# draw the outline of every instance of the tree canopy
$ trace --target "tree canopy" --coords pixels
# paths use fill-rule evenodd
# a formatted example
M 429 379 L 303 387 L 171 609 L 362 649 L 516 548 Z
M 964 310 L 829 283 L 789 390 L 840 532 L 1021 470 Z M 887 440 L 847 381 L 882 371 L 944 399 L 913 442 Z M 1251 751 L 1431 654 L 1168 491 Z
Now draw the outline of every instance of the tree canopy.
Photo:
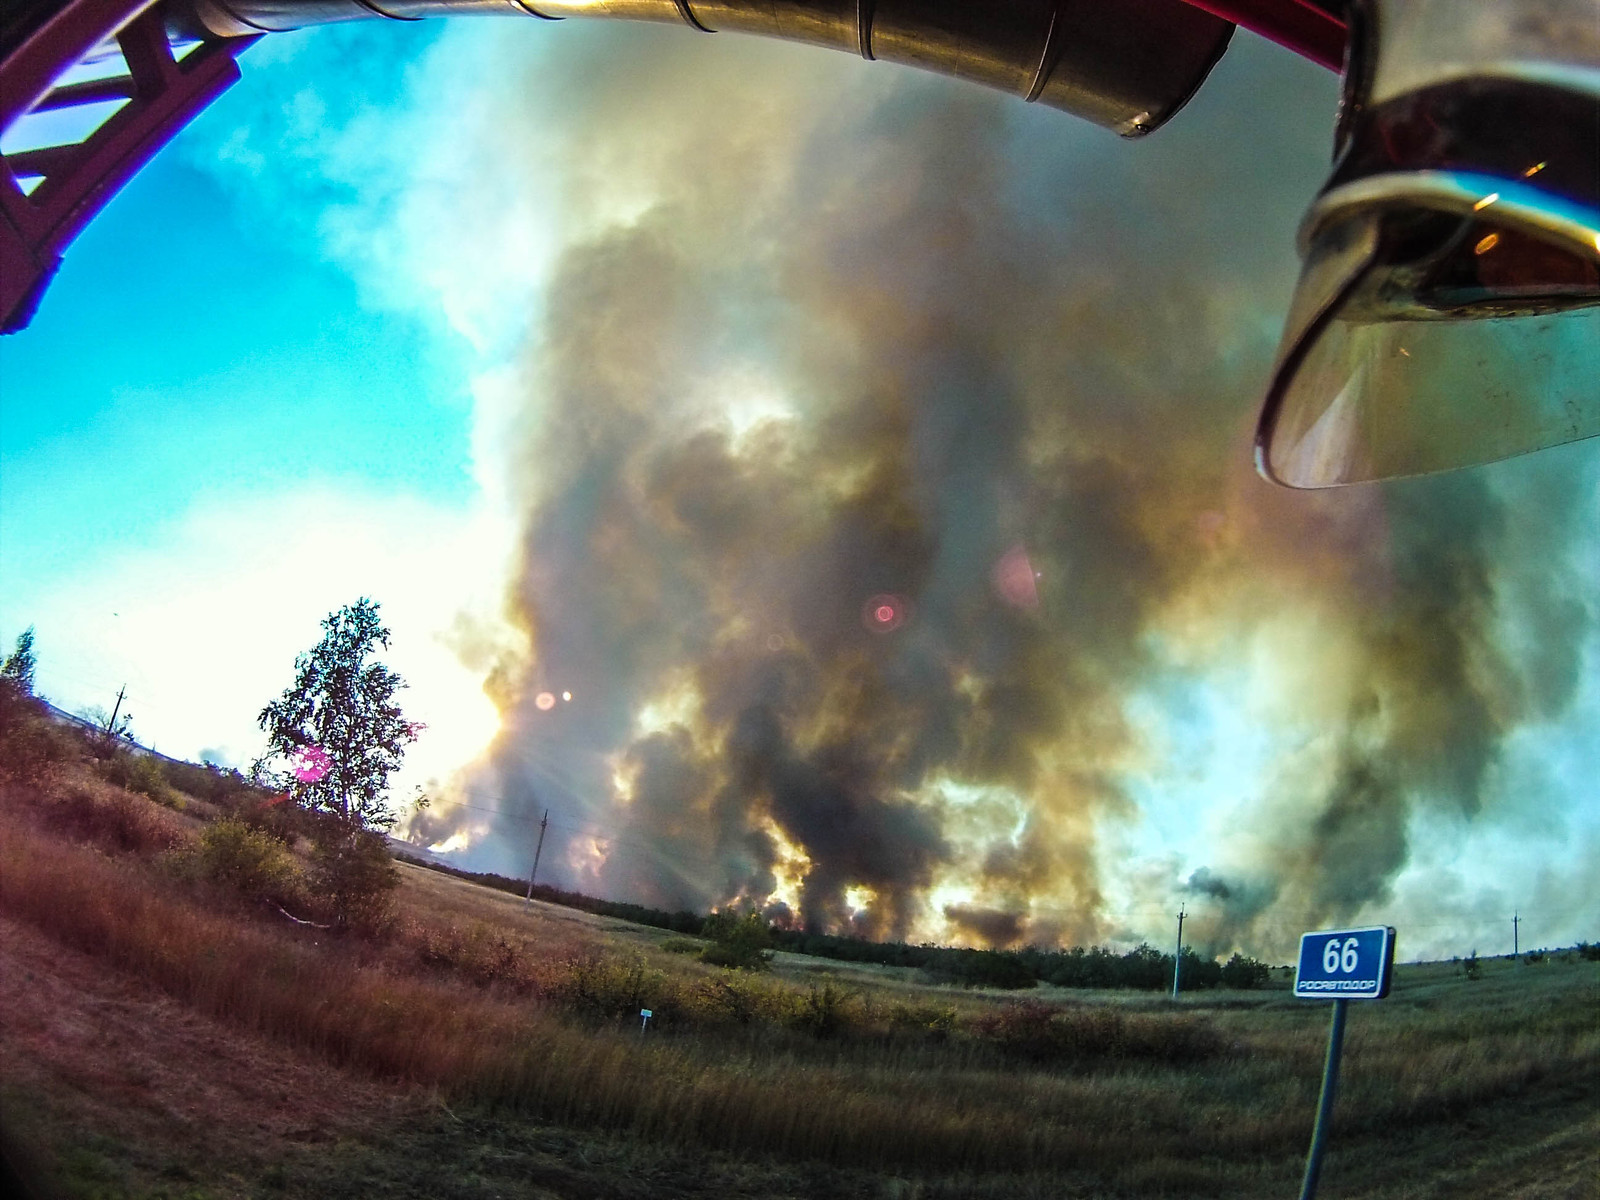
M 31 625 L 17 637 L 13 651 L 0 666 L 0 677 L 11 682 L 24 694 L 33 694 L 36 663 L 34 648 L 34 629 Z
M 309 807 L 331 812 L 353 829 L 386 829 L 395 820 L 383 804 L 389 777 L 401 765 L 406 747 L 416 738 L 416 727 L 406 720 L 393 696 L 406 685 L 400 675 L 368 657 L 389 646 L 390 634 L 379 618 L 379 605 L 365 596 L 323 619 L 324 637 L 314 648 L 296 657 L 294 683 L 261 711 L 257 721 L 268 736 L 268 747 L 255 769 Z

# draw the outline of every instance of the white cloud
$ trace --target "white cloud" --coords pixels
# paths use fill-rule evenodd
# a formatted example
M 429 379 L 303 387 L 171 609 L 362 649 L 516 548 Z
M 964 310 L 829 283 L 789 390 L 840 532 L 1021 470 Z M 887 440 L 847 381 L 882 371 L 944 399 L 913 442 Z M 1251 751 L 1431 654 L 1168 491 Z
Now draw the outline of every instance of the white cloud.
M 396 789 L 448 774 L 478 753 L 495 730 L 498 717 L 481 690 L 481 676 L 462 665 L 443 638 L 461 612 L 492 624 L 498 605 L 508 533 L 483 513 L 449 511 L 410 497 L 308 484 L 286 492 L 233 495 L 201 502 L 142 549 L 125 551 L 70 579 L 56 579 L 11 597 L 6 609 L 38 627 L 39 689 L 63 707 L 111 706 L 117 688 L 125 682 L 136 735 L 164 752 L 186 758 L 216 748 L 234 762 L 246 764 L 262 747 L 254 716 L 292 681 L 294 656 L 316 644 L 323 616 L 363 595 L 377 599 L 394 641 L 383 659 L 410 683 L 400 698 L 406 713 L 430 727 L 412 750 Z

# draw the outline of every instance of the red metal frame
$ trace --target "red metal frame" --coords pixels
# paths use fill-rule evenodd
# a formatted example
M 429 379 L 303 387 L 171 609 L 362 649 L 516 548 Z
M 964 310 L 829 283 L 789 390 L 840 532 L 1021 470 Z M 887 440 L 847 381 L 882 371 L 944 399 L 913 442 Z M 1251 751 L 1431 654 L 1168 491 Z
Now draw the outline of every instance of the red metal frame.
M 1312 61 L 1337 72 L 1342 71 L 1347 35 L 1347 23 L 1309 0 L 1185 0 L 1190 4 L 1258 34 Z
M 65 248 L 87 223 L 170 138 L 240 76 L 235 57 L 256 39 L 245 38 L 205 42 L 178 62 L 167 39 L 161 11 L 152 0 L 70 0 L 0 63 L 0 131 L 28 112 L 129 96 L 129 102 L 81 143 L 0 156 L 0 333 L 25 327 Z M 51 91 L 52 83 L 114 35 L 130 71 L 126 77 Z M 44 174 L 31 195 L 20 189 L 18 175 Z
M 158 0 L 69 0 L 0 62 L 0 131 L 27 113 L 127 97 L 129 102 L 81 143 L 0 155 L 0 334 L 26 326 L 67 245 L 111 198 L 176 133 L 240 76 L 235 59 L 255 37 L 208 40 L 178 62 L 168 41 Z M 1329 69 L 1341 70 L 1347 33 L 1345 23 L 1310 0 L 1186 0 L 1191 4 L 1257 33 Z M 114 35 L 130 70 L 127 76 L 52 89 L 56 80 Z M 30 196 L 19 187 L 18 175 L 44 176 Z

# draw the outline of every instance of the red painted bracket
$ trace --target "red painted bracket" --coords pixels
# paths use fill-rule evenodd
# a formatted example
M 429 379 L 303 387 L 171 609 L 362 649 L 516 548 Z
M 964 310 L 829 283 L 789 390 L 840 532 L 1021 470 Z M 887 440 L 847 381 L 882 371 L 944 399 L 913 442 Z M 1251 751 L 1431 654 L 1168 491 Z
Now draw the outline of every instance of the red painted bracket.
M 0 62 L 0 130 L 8 129 L 25 114 L 125 97 L 129 101 L 82 142 L 0 156 L 0 332 L 13 332 L 27 325 L 67 245 L 132 176 L 191 119 L 240 76 L 235 58 L 254 38 L 205 41 L 179 61 L 169 42 L 160 5 L 150 0 L 70 0 Z M 129 69 L 125 76 L 54 88 L 53 83 L 113 36 Z M 30 195 L 20 188 L 18 176 L 43 176 Z
M 1189 4 L 1258 34 L 1308 59 L 1336 72 L 1342 71 L 1348 33 L 1347 22 L 1311 0 L 1185 0 Z

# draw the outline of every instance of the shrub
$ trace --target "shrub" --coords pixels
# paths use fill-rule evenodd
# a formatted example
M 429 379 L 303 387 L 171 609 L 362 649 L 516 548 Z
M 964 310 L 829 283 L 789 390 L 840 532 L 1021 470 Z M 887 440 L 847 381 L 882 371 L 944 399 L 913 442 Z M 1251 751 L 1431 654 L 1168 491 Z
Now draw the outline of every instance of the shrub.
M 75 757 L 80 749 L 71 734 L 57 725 L 49 716 L 43 702 L 32 696 L 15 679 L 0 677 L 0 777 L 18 783 L 33 784 L 42 782 L 57 764 Z
M 44 811 L 47 822 L 70 837 L 95 844 L 104 849 L 115 852 L 149 853 L 172 849 L 185 843 L 189 835 L 176 818 L 156 807 L 145 798 L 95 782 L 69 784 L 56 793 Z
M 1015 954 L 1010 952 L 964 948 L 940 948 L 930 951 L 929 960 L 923 968 L 923 974 L 930 982 L 959 984 L 964 987 L 983 987 L 1013 990 L 1034 988 L 1038 981 L 1033 971 Z
M 331 838 L 339 836 L 339 827 L 331 822 L 324 828 L 319 826 L 314 816 L 281 795 L 262 799 L 245 794 L 233 797 L 235 801 L 234 815 L 246 825 L 288 846 L 292 846 L 299 836 L 308 836 L 314 843 L 323 838 Z
M 176 806 L 176 799 L 168 785 L 159 763 L 151 756 L 119 747 L 112 751 L 111 756 L 97 767 L 98 772 L 107 782 L 131 792 L 135 792 L 161 804 Z
M 668 953 L 677 954 L 684 954 L 699 953 L 705 948 L 704 943 L 696 939 L 680 937 L 667 938 L 659 944 L 659 948 Z
M 1575 948 L 1580 957 L 1586 961 L 1600 961 L 1600 943 L 1577 942 Z
M 852 995 L 828 982 L 820 985 L 812 984 L 805 995 L 798 997 L 798 1003 L 790 1018 L 790 1024 L 819 1038 L 830 1037 L 846 1023 L 848 1007 L 853 999 Z
M 1463 960 L 1462 964 L 1465 975 L 1468 980 L 1478 980 L 1481 976 L 1481 966 L 1475 948 L 1468 957 Z
M 1224 987 L 1236 989 L 1255 989 L 1266 983 L 1270 972 L 1268 965 L 1242 955 L 1236 952 L 1221 969 L 1221 981 Z
M 310 881 L 313 891 L 336 927 L 377 935 L 385 930 L 392 914 L 394 889 L 399 886 L 399 876 L 382 836 L 364 829 L 324 835 L 314 848 Z
M 304 900 L 302 873 L 293 859 L 279 842 L 233 818 L 214 821 L 202 832 L 196 852 L 197 868 L 204 877 L 250 898 L 282 904 Z
M 171 786 L 189 795 L 213 804 L 224 805 L 235 801 L 250 785 L 237 770 L 219 767 L 210 763 L 167 762 L 162 765 L 162 771 Z
M 759 913 L 751 912 L 741 915 L 721 911 L 706 919 L 702 928 L 702 936 L 713 941 L 701 954 L 701 961 L 728 968 L 756 971 L 767 969 L 772 958 L 772 936 L 768 924 Z
M 750 1024 L 761 1015 L 771 997 L 760 993 L 737 976 L 730 978 L 725 976 L 706 980 L 695 989 L 692 997 L 697 1015 L 713 1021 L 730 1021 L 741 1026 Z
M 501 931 L 479 921 L 465 928 L 455 924 L 422 929 L 417 939 L 417 957 L 427 967 L 463 975 L 479 984 L 508 983 L 526 989 L 532 982 L 532 973 L 521 948 Z
M 935 1040 L 941 1040 L 953 1032 L 959 1021 L 954 1007 L 897 1002 L 889 1006 L 885 1016 L 891 1027 L 927 1031 Z
M 647 1007 L 658 1010 L 665 1007 L 659 1000 L 666 988 L 666 978 L 661 972 L 648 969 L 642 959 L 636 957 L 623 961 L 592 952 L 569 959 L 565 962 L 566 976 L 560 989 L 573 1007 L 607 1018 L 636 1018 L 640 1008 Z M 658 1019 L 665 1015 L 658 1011 Z

